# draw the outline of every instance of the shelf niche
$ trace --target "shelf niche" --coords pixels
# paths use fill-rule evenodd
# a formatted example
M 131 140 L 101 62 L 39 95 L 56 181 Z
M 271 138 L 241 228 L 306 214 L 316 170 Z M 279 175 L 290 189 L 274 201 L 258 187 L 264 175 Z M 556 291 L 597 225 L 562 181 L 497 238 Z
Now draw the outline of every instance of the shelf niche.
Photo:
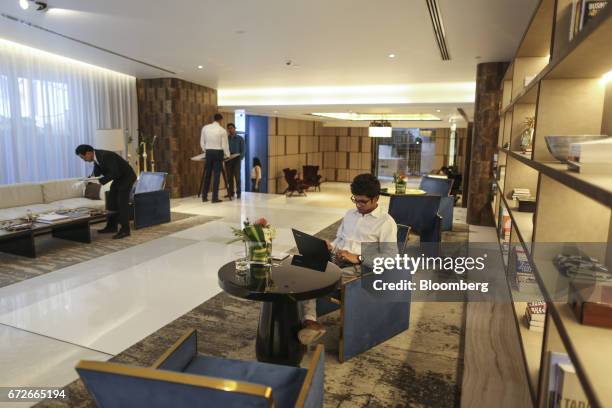
M 548 151 L 544 137 L 558 135 L 600 135 L 603 117 L 604 95 L 605 87 L 599 79 L 564 79 L 562 80 L 541 80 L 538 100 L 537 115 L 534 138 L 534 160 L 545 162 L 557 161 Z

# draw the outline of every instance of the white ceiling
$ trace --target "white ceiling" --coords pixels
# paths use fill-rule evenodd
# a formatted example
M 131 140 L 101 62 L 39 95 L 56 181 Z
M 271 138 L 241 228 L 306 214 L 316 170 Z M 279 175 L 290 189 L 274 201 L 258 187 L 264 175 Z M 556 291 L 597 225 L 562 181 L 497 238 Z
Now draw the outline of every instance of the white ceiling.
M 175 72 L 177 77 L 222 90 L 250 90 L 257 88 L 310 87 L 454 83 L 475 81 L 476 64 L 480 62 L 510 60 L 538 0 L 439 0 L 444 20 L 451 61 L 442 61 L 436 46 L 425 0 L 257 0 L 48 0 L 51 9 L 46 14 L 20 10 L 17 0 L 1 0 L 0 12 L 120 54 Z M 174 76 L 167 73 L 4 18 L 0 18 L 0 37 L 139 77 Z M 471 106 L 471 101 L 441 99 L 440 103 Z M 360 112 L 377 105 L 344 103 Z M 273 110 L 286 110 L 287 115 L 295 111 L 293 107 L 275 106 Z M 411 105 L 407 103 L 393 107 L 399 112 Z M 299 67 L 287 67 L 284 62 L 291 59 Z M 391 53 L 397 54 L 393 60 L 386 56 Z

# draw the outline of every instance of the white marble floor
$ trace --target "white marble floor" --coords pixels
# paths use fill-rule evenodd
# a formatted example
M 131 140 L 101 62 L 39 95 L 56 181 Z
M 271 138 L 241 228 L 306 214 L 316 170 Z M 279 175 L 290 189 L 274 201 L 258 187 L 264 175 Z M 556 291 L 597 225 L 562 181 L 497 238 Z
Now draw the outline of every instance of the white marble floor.
M 279 231 L 273 250 L 284 251 L 294 246 L 291 227 L 310 233 L 315 233 L 339 219 L 351 205 L 349 185 L 342 183 L 325 183 L 321 192 L 310 192 L 307 197 L 288 197 L 273 195 L 244 193 L 242 200 L 215 204 L 202 202 L 195 198 L 173 200 L 173 211 L 193 214 L 216 216 L 220 219 L 137 246 L 0 289 L 0 386 L 23 387 L 55 387 L 64 385 L 77 378 L 74 366 L 81 359 L 108 359 L 220 292 L 217 281 L 217 269 L 234 258 L 241 248 L 239 244 L 226 245 L 232 237 L 230 227 L 237 226 L 245 219 L 267 218 Z M 8 403 L 0 403 L 0 407 L 13 406 Z

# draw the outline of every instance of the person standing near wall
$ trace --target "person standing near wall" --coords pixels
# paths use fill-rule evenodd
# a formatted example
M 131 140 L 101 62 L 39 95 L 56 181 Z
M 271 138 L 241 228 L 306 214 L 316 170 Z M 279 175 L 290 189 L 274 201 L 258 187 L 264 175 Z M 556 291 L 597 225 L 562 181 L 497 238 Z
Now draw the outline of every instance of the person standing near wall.
M 205 176 L 202 194 L 202 202 L 208 202 L 208 192 L 210 188 L 211 176 L 213 176 L 212 201 L 214 203 L 222 202 L 218 196 L 220 177 L 224 159 L 230 155 L 229 149 L 227 132 L 220 123 L 223 119 L 222 115 L 218 113 L 214 115 L 214 120 L 211 124 L 205 125 L 202 129 L 200 143 L 202 149 L 205 153 Z
M 253 160 L 251 175 L 251 182 L 252 192 L 259 192 L 262 172 L 261 163 L 260 159 L 256 156 Z
M 243 138 L 236 133 L 236 128 L 233 122 L 227 125 L 228 135 L 228 140 L 229 150 L 231 155 L 239 154 L 239 156 L 231 158 L 232 159 L 226 161 L 226 170 L 228 181 L 228 192 L 227 197 L 232 200 L 235 192 L 237 198 L 241 199 L 241 164 L 245 154 L 245 143 Z

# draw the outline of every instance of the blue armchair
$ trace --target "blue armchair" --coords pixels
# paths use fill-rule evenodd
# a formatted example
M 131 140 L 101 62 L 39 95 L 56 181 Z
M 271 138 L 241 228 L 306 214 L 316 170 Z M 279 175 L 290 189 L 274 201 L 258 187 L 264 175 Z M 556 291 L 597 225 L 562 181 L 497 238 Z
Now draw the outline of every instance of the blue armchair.
M 410 226 L 412 231 L 416 232 L 420 237 L 421 243 L 439 243 L 441 240 L 441 228 L 442 218 L 438 213 L 441 197 L 438 195 L 428 195 L 397 195 L 391 196 L 388 212 L 398 225 L 400 224 Z
M 362 279 L 371 277 L 361 276 L 342 282 L 340 289 L 328 296 L 317 299 L 317 315 L 322 316 L 340 309 L 341 322 L 339 344 L 339 359 L 341 363 L 393 337 L 409 328 L 410 304 L 410 292 L 402 299 L 391 302 L 383 300 L 364 289 L 362 283 Z M 398 251 L 402 252 L 406 247 L 410 232 L 410 226 L 398 224 Z
M 170 196 L 169 192 L 164 190 L 167 173 L 161 172 L 142 172 L 135 183 L 133 197 L 132 197 L 134 217 L 134 227 L 137 229 L 158 224 L 170 222 Z
M 236 407 L 293 407 L 314 408 L 323 406 L 324 364 L 323 345 L 317 345 L 308 369 L 249 361 L 234 360 L 201 355 L 197 351 L 197 332 L 191 329 L 184 335 L 150 367 L 137 367 L 114 363 L 93 361 L 81 361 L 75 368 L 99 408 L 149 408 Z
M 453 187 L 454 179 L 450 178 L 441 178 L 426 175 L 422 177 L 419 189 L 426 191 L 429 194 L 437 194 L 441 196 L 439 208 L 439 213 L 442 218 L 442 231 L 447 231 L 452 230 L 455 197 L 450 195 Z

